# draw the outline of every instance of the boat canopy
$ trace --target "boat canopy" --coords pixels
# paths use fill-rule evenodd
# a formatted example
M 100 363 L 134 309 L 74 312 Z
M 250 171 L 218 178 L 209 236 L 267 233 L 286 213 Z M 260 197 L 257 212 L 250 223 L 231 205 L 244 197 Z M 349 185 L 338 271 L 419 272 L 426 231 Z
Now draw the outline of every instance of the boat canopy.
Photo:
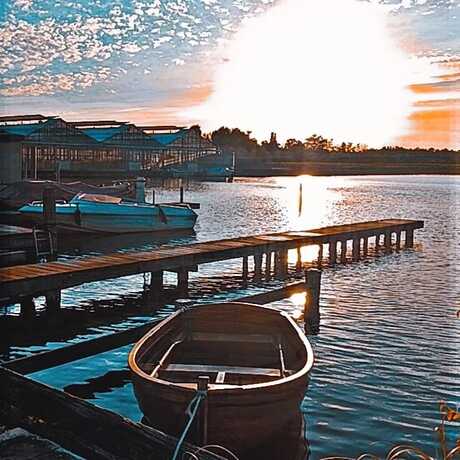
M 119 204 L 122 200 L 122 198 L 105 195 L 98 194 L 94 194 L 80 193 L 74 197 L 71 201 L 71 203 L 75 203 L 83 201 L 98 203 L 102 203 Z

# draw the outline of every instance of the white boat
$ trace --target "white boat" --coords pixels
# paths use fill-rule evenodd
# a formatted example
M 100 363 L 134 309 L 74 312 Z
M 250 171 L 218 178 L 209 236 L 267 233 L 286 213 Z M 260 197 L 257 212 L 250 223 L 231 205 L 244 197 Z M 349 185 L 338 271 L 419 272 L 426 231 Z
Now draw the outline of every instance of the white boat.
M 60 230 L 95 233 L 122 233 L 151 232 L 179 230 L 192 230 L 198 215 L 187 205 L 169 205 L 141 203 L 125 201 L 121 198 L 103 195 L 80 193 L 68 202 L 61 201 L 56 203 L 56 225 Z M 27 222 L 33 225 L 41 225 L 43 221 L 43 203 L 37 201 L 23 206 L 18 210 Z

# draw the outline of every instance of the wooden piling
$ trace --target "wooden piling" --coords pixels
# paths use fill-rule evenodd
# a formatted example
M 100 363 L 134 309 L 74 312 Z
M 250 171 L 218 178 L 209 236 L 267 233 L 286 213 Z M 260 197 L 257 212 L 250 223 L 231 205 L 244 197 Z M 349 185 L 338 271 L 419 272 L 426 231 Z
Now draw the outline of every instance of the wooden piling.
M 364 257 L 367 257 L 368 253 L 368 244 L 369 246 L 368 236 L 366 235 L 363 239 L 363 253 Z
M 318 254 L 317 263 L 320 268 L 322 266 L 323 254 L 323 245 L 322 243 L 318 245 Z
M 47 260 L 51 262 L 56 260 L 57 237 L 56 218 L 56 201 L 55 190 L 50 187 L 46 187 L 43 191 L 43 219 L 44 225 L 44 229 L 50 233 L 50 247 L 49 256 L 47 256 Z
M 180 189 L 180 203 L 183 203 L 184 201 L 184 188 L 181 184 Z
M 414 243 L 414 233 L 413 229 L 406 229 L 405 247 L 412 248 Z
M 353 239 L 352 252 L 352 257 L 353 261 L 358 261 L 360 256 L 360 238 L 355 238 Z
M 301 247 L 297 247 L 296 250 L 297 259 L 296 260 L 296 272 L 301 272 L 302 268 L 302 262 Z
M 61 304 L 61 291 L 57 290 L 59 291 L 49 291 L 45 294 L 46 302 L 46 309 L 47 313 L 51 316 L 54 316 L 58 314 L 60 310 Z
M 401 247 L 401 231 L 397 231 L 396 234 L 396 249 L 398 249 L 398 251 Z
M 389 231 L 386 231 L 384 234 L 384 244 L 385 252 L 387 252 L 387 253 L 391 251 L 392 235 L 393 234 Z
M 262 277 L 262 266 L 263 254 L 261 253 L 255 253 L 253 257 L 254 257 L 254 279 L 259 281 Z
M 272 253 L 271 251 L 267 251 L 265 255 L 265 278 L 267 281 L 271 279 L 271 269 Z
M 334 265 L 336 263 L 337 259 L 337 241 L 332 239 L 331 240 L 329 243 L 329 261 L 331 265 Z
M 160 271 L 151 272 L 150 281 L 149 292 L 149 296 L 155 299 L 159 298 L 163 292 L 164 286 L 164 281 L 163 277 L 164 273 L 161 269 Z
M 187 294 L 188 293 L 189 281 L 189 273 L 187 269 L 182 269 L 177 271 L 177 288 L 179 292 L 183 294 Z
M 319 332 L 320 316 L 320 309 L 319 305 L 321 281 L 321 271 L 317 269 L 310 269 L 305 271 L 306 295 L 306 299 L 304 308 L 305 334 L 315 334 Z
M 340 260 L 343 264 L 344 263 L 346 262 L 347 246 L 347 240 L 342 240 L 341 243 L 341 249 Z
M 25 320 L 23 321 L 28 321 L 32 320 L 35 316 L 36 311 L 35 310 L 35 305 L 34 300 L 32 296 L 27 296 L 20 300 L 20 316 Z
M 247 285 L 248 279 L 248 256 L 244 256 L 242 259 L 242 279 L 243 285 Z
M 283 279 L 286 277 L 288 270 L 288 252 L 286 249 L 282 249 L 277 252 L 276 277 L 279 279 Z

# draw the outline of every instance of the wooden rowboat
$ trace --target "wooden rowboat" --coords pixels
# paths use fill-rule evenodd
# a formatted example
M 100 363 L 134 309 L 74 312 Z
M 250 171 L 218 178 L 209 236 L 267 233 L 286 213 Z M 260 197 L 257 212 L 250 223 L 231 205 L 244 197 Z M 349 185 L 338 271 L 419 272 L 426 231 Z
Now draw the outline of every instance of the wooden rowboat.
M 266 307 L 241 303 L 226 303 L 198 306 L 177 312 L 158 324 L 135 345 L 129 356 L 129 366 L 132 372 L 134 389 L 139 406 L 151 425 L 171 435 L 180 436 L 188 420 L 186 410 L 191 400 L 196 397 L 198 377 L 209 376 L 207 394 L 192 425 L 187 439 L 196 444 L 217 444 L 230 450 L 241 458 L 283 431 L 294 420 L 299 417 L 299 407 L 306 391 L 313 362 L 313 352 L 308 340 L 290 317 L 285 313 Z

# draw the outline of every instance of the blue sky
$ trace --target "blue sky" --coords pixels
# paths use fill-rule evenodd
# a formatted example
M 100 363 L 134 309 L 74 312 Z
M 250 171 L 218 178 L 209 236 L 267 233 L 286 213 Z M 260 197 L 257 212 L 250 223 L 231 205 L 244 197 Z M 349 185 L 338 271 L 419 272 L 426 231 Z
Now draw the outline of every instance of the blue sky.
M 96 118 L 124 119 L 139 122 L 194 122 L 193 115 L 184 116 L 190 106 L 202 103 L 213 93 L 218 72 L 229 58 L 227 47 L 248 20 L 262 16 L 282 2 L 266 0 L 178 0 L 172 1 L 144 0 L 0 0 L 0 112 L 7 114 L 30 113 L 57 114 L 69 119 Z M 448 118 L 447 127 L 438 124 L 434 129 L 447 129 L 452 133 L 433 137 L 433 144 L 460 147 L 459 105 L 460 93 L 460 0 L 394 0 L 375 2 L 385 6 L 391 19 L 391 26 L 405 49 L 424 69 L 413 83 L 414 93 L 425 96 L 415 102 L 420 110 L 443 110 Z M 214 124 L 226 124 L 225 114 Z M 426 132 L 426 120 L 412 122 L 421 124 Z M 305 136 L 310 134 L 306 126 Z

